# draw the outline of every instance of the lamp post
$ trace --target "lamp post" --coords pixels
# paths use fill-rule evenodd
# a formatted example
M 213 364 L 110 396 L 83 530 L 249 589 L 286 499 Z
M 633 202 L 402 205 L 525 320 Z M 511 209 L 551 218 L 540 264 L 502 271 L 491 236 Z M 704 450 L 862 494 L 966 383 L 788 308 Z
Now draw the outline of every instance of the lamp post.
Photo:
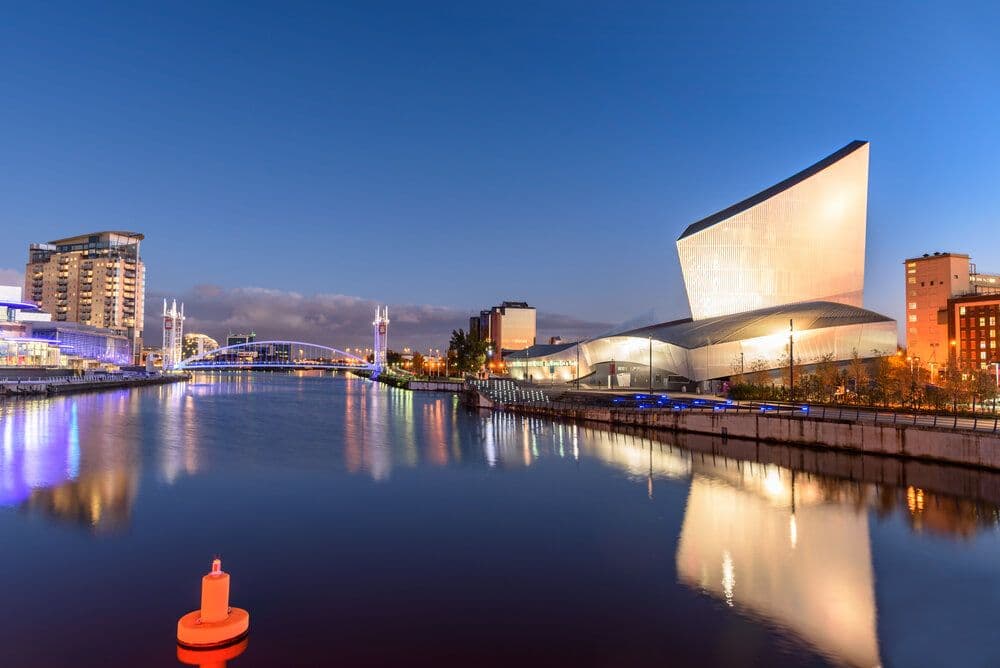
M 580 386 L 580 341 L 578 340 L 576 347 L 576 389 L 579 390 Z
M 794 342 L 793 338 L 794 330 L 793 320 L 789 319 L 789 395 L 790 399 L 794 400 Z
M 653 390 L 653 376 L 652 353 L 652 335 L 650 334 L 648 338 L 649 340 L 649 367 L 648 371 L 649 375 L 649 393 L 652 394 Z
M 957 375 L 959 372 L 958 368 L 957 347 L 957 341 L 953 338 L 950 342 L 951 348 L 949 358 L 949 369 L 948 369 L 950 389 L 953 395 L 953 412 L 957 412 Z
M 996 361 L 991 363 L 995 368 L 995 377 L 996 387 L 994 395 L 993 404 L 993 411 L 996 415 L 997 409 L 997 395 L 1000 394 L 1000 361 Z

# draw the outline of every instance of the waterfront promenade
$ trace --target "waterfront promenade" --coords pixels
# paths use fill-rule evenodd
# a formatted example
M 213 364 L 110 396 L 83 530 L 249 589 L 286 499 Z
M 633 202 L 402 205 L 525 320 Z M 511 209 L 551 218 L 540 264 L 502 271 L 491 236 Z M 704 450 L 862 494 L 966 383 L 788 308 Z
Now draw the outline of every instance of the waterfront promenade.
M 13 397 L 64 394 L 70 393 L 168 384 L 188 380 L 191 376 L 187 374 L 152 374 L 127 372 L 118 374 L 92 374 L 81 376 L 65 376 L 38 378 L 0 379 L 0 397 Z
M 743 404 L 708 398 L 669 399 L 666 395 L 635 395 L 647 399 L 622 401 L 611 396 L 591 397 L 584 393 L 556 393 L 519 385 L 508 380 L 469 382 L 464 401 L 470 407 L 513 412 L 555 419 L 567 419 L 612 425 L 712 435 L 735 439 L 829 448 L 854 452 L 944 462 L 1000 470 L 1000 420 L 995 416 L 966 416 L 893 411 L 849 406 L 780 405 L 752 403 Z

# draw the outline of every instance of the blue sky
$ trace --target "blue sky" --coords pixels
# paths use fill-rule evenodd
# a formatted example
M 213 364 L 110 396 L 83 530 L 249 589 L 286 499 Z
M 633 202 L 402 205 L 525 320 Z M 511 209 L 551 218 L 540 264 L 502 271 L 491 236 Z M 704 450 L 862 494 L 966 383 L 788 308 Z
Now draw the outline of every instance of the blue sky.
M 983 270 L 1000 270 L 1000 247 L 993 239 L 1000 210 L 1000 42 L 994 38 L 1000 10 L 995 3 L 592 3 L 575 1 L 530 3 L 57 3 L 8 6 L 0 30 L 0 185 L 0 268 L 22 270 L 28 243 L 101 228 L 144 231 L 149 293 L 189 295 L 196 286 L 340 295 L 462 312 L 508 299 L 526 299 L 541 309 L 592 323 L 617 322 L 653 308 L 662 320 L 687 314 L 674 241 L 687 224 L 764 188 L 857 138 L 871 140 L 867 306 L 899 318 L 903 309 L 901 260 L 934 249 L 969 252 Z

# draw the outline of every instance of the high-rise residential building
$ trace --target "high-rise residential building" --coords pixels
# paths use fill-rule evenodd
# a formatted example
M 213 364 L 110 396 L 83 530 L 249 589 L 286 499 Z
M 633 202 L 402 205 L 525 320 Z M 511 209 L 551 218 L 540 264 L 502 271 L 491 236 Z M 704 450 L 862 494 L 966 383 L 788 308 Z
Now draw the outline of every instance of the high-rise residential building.
M 144 238 L 143 234 L 123 231 L 104 231 L 30 245 L 25 274 L 24 295 L 52 314 L 54 322 L 73 322 L 111 330 L 129 340 L 133 357 L 142 349 L 145 288 L 145 269 L 140 253 L 140 243 Z
M 485 339 L 493 342 L 498 354 L 505 350 L 522 350 L 534 345 L 536 338 L 536 310 L 525 302 L 504 301 L 500 305 L 481 311 L 479 316 L 471 316 L 469 332 L 478 338 Z
M 960 346 L 961 338 L 956 338 L 957 324 L 949 325 L 953 320 L 951 301 L 968 296 L 995 294 L 1000 293 L 1000 277 L 994 274 L 979 274 L 968 255 L 962 253 L 936 252 L 905 260 L 906 328 L 907 353 L 929 369 L 934 379 L 956 351 L 951 349 L 951 341 L 956 341 L 956 346 Z

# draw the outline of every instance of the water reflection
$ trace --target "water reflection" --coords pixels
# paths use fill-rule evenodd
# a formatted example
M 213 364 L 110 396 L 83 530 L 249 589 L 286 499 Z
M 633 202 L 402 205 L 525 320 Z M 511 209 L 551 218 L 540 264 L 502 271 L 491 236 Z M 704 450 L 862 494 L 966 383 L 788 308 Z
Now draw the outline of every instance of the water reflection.
M 678 523 L 670 529 L 670 544 L 657 563 L 672 585 L 702 604 L 780 628 L 839 663 L 872 667 L 893 650 L 879 635 L 873 545 L 878 556 L 878 525 L 885 519 L 903 535 L 933 534 L 966 543 L 997 531 L 1000 475 L 982 471 L 692 436 L 615 432 L 500 413 L 467 413 L 448 395 L 420 395 L 359 380 L 232 374 L 202 377 L 190 384 L 0 404 L 0 503 L 55 525 L 68 522 L 95 531 L 116 531 L 136 521 L 134 511 L 137 494 L 159 494 L 160 506 L 172 509 L 187 479 L 239 482 L 247 468 L 264 479 L 278 466 L 277 486 L 317 478 L 324 487 L 343 481 L 344 495 L 376 491 L 375 502 L 411 487 L 415 474 L 431 476 L 447 468 L 450 482 L 463 482 L 453 469 L 489 471 L 490 484 L 542 474 L 534 480 L 562 481 L 584 469 L 613 498 L 616 489 L 632 490 L 630 513 L 655 515 L 672 503 Z M 326 507 L 304 509 L 314 521 L 327 521 Z M 498 499 L 514 500 L 518 490 L 493 487 Z M 446 525 L 438 536 L 446 540 L 451 529 L 474 531 L 476 526 Z M 593 510 L 580 500 L 580 511 Z
M 1000 491 L 1000 475 L 952 467 L 907 466 L 894 460 L 876 460 L 881 465 L 868 467 L 867 481 L 780 466 L 766 459 L 792 459 L 803 450 L 754 444 L 750 451 L 765 462 L 717 455 L 732 445 L 707 437 L 686 440 L 694 449 L 684 449 L 636 434 L 624 434 L 535 420 L 525 421 L 523 430 L 512 429 L 525 419 L 496 413 L 481 418 L 482 457 L 489 466 L 524 467 L 546 457 L 567 458 L 567 442 L 573 443 L 572 458 L 593 458 L 618 469 L 634 482 L 644 482 L 652 500 L 657 479 L 690 479 L 690 485 L 675 559 L 678 581 L 746 615 L 785 629 L 836 662 L 856 666 L 881 666 L 869 518 L 901 515 L 914 532 L 928 531 L 967 539 L 982 531 L 996 532 L 998 523 L 997 495 Z M 980 490 L 991 500 L 964 498 L 890 481 L 908 478 L 908 474 L 945 489 Z M 830 469 L 839 473 L 845 467 L 844 454 L 836 453 Z M 822 472 L 826 458 L 813 456 L 811 466 Z
M 58 521 L 81 525 L 98 532 L 115 531 L 129 526 L 132 507 L 140 486 L 143 415 L 139 393 L 117 391 L 0 403 L 0 506 L 14 506 L 27 513 L 41 515 Z M 193 406 L 182 385 L 151 388 L 145 391 L 160 411 L 179 419 L 163 421 L 164 446 L 157 451 L 159 472 L 168 481 L 174 481 L 180 472 L 193 475 L 198 469 L 197 421 Z
M 695 465 L 676 557 L 679 581 L 716 597 L 727 604 L 787 628 L 826 654 L 856 666 L 875 666 L 880 664 L 876 628 L 876 611 L 867 512 L 857 506 L 828 498 L 825 487 L 813 479 L 798 477 L 773 465 L 745 464 L 715 463 Z

